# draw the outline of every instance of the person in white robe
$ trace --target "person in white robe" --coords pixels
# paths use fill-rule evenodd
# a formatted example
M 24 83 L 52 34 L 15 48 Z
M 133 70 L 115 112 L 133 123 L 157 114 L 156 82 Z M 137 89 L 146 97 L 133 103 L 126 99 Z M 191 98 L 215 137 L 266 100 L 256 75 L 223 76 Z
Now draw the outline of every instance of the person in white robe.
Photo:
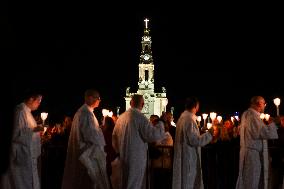
M 104 151 L 105 142 L 104 138 L 103 133 L 100 127 L 97 119 L 93 112 L 95 108 L 99 107 L 100 99 L 99 93 L 93 89 L 88 89 L 85 93 L 85 102 L 77 111 L 73 119 L 72 125 L 69 138 L 68 145 L 67 153 L 63 178 L 62 183 L 62 189 L 109 189 L 110 185 L 107 174 L 106 169 L 106 154 Z
M 10 189 L 40 189 L 40 179 L 39 175 L 38 166 L 39 159 L 41 152 L 41 146 L 40 131 L 44 131 L 42 126 L 38 126 L 32 114 L 32 111 L 37 110 L 41 103 L 42 98 L 41 94 L 30 92 L 25 98 L 24 102 L 18 105 L 15 110 L 14 122 L 14 126 L 11 147 L 10 162 L 9 167 L 0 184 L 1 188 Z
M 264 97 L 259 96 L 254 96 L 251 100 L 250 108 L 243 113 L 241 118 L 240 131 L 240 146 L 239 173 L 237 182 L 236 189 L 268 189 L 268 158 L 267 143 L 267 139 L 274 139 L 278 138 L 276 123 L 272 122 L 271 124 L 267 125 L 262 121 L 260 117 L 260 113 L 263 113 L 266 105 Z M 277 119 L 274 121 L 277 122 Z
M 203 183 L 201 165 L 201 146 L 204 146 L 210 142 L 212 138 L 213 129 L 211 128 L 201 135 L 196 121 L 197 118 L 196 113 L 199 109 L 199 101 L 194 97 L 187 97 L 185 105 L 185 110 L 180 116 L 177 122 L 176 133 L 174 145 L 174 155 L 173 172 L 173 176 L 172 189 L 203 189 Z
M 147 156 L 148 142 L 154 142 L 165 138 L 164 126 L 161 120 L 157 125 L 153 126 L 147 118 L 141 111 L 143 107 L 144 103 L 144 99 L 142 95 L 135 94 L 133 95 L 130 103 L 131 107 L 125 112 L 119 116 L 114 128 L 112 138 L 112 142 L 114 149 L 119 155 L 119 159 L 115 160 L 113 166 L 120 170 L 113 170 L 114 175 L 115 173 L 119 178 L 114 179 L 112 174 L 112 181 L 114 189 L 144 189 L 146 186 L 146 178 Z M 113 183 L 115 179 L 117 181 Z

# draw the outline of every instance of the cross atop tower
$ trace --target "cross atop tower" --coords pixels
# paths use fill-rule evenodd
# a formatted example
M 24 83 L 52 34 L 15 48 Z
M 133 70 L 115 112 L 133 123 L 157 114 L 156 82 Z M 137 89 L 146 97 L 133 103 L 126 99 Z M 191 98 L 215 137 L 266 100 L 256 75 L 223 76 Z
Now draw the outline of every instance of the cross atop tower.
M 144 20 L 145 24 L 145 28 L 147 29 L 148 28 L 148 24 L 149 20 L 147 18 Z

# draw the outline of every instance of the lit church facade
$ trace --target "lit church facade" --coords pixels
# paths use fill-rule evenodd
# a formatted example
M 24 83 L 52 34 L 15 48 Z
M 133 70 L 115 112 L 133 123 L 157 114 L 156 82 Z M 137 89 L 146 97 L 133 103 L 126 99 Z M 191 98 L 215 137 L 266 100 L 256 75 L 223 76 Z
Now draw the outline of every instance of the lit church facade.
M 166 96 L 166 90 L 163 86 L 162 88 L 162 92 L 160 93 L 155 93 L 154 86 L 154 66 L 151 48 L 151 44 L 152 44 L 151 38 L 149 34 L 150 31 L 148 27 L 148 19 L 143 20 L 145 23 L 144 34 L 141 41 L 142 49 L 140 57 L 139 68 L 139 73 L 138 90 L 135 94 L 130 92 L 130 87 L 127 87 L 126 92 L 125 100 L 126 104 L 126 111 L 130 106 L 131 95 L 138 94 L 143 95 L 145 103 L 144 104 L 144 108 L 142 109 L 142 113 L 149 119 L 150 115 L 155 114 L 159 116 L 161 115 L 163 111 L 166 111 L 166 107 L 168 102 L 168 100 Z

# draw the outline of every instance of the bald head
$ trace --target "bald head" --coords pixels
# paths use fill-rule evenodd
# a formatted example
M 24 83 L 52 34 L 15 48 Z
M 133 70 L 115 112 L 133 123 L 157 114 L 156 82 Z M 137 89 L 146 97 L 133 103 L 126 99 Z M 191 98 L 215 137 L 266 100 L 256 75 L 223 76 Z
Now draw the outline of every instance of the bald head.
M 265 99 L 261 96 L 253 96 L 251 99 L 250 104 L 251 108 L 252 108 L 259 112 L 264 112 L 265 106 L 266 106 Z
M 264 98 L 261 96 L 253 96 L 250 101 L 250 104 L 253 105 L 257 105 L 260 101 L 264 101 Z

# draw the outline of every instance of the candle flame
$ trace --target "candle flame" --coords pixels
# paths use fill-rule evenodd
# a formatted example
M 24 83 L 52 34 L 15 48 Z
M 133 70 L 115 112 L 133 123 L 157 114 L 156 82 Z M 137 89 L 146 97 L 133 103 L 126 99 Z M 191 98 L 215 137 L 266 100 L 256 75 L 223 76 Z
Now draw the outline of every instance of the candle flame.
M 269 121 L 270 115 L 269 114 L 265 114 L 264 118 L 265 118 L 266 121 Z
M 216 118 L 217 114 L 218 113 L 212 112 L 210 112 L 210 117 L 212 121 Z
M 204 114 L 206 113 L 202 114 L 203 119 L 204 119 L 205 121 L 208 116 L 208 114 Z
M 217 119 L 219 123 L 222 121 L 222 116 L 217 116 Z
M 102 115 L 105 117 L 109 114 L 109 110 L 106 109 L 102 109 Z
M 263 113 L 260 114 L 260 118 L 262 121 L 265 117 L 265 114 Z
M 281 105 L 280 104 L 280 100 L 281 102 L 280 98 L 275 98 L 274 100 L 274 104 L 277 106 Z
M 207 129 L 210 129 L 212 127 L 212 123 L 207 123 Z
M 197 116 L 197 121 L 200 122 L 201 120 L 201 116 Z
M 42 112 L 41 114 L 41 118 L 43 121 L 47 119 L 48 115 L 48 113 L 46 112 Z

